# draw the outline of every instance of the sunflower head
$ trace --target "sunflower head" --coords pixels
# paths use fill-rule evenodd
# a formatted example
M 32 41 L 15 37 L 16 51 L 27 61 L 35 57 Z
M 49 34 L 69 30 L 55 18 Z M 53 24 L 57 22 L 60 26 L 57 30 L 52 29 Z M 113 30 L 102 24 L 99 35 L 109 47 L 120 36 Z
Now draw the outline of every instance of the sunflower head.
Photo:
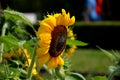
M 61 55 L 65 48 L 66 44 L 67 32 L 68 26 L 72 25 L 72 23 L 73 25 L 75 21 L 75 17 L 73 15 L 71 19 L 70 17 L 70 13 L 68 12 L 67 14 L 66 12 L 63 8 L 62 10 L 62 13 L 58 13 L 51 15 L 47 15 L 47 18 L 46 18 L 40 22 L 40 26 L 37 33 L 36 34 L 39 40 L 38 41 L 38 46 L 36 52 L 38 55 L 38 61 L 39 65 L 42 65 L 46 63 L 47 61 L 48 63 L 48 67 L 49 69 L 54 68 L 55 68 L 59 65 L 63 65 L 64 63 L 63 58 L 62 60 Z

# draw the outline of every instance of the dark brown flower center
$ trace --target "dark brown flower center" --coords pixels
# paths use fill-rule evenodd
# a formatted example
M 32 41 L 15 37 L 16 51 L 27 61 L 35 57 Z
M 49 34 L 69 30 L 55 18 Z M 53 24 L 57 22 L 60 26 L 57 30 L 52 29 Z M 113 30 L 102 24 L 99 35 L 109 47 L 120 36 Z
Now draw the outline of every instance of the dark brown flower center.
M 52 38 L 51 40 L 49 52 L 50 56 L 55 57 L 59 56 L 63 51 L 65 49 L 66 43 L 67 34 L 67 30 L 65 26 L 59 25 L 60 26 L 56 26 L 52 32 L 51 34 Z

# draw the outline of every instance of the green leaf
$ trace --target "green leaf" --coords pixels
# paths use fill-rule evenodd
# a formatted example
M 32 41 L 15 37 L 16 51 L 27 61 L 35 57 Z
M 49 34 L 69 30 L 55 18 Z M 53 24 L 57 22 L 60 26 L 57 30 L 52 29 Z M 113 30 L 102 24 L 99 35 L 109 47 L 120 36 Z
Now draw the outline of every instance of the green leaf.
M 115 66 L 109 66 L 109 71 L 111 72 L 115 71 L 117 67 Z
M 32 27 L 33 27 L 32 23 L 21 13 L 16 11 L 9 10 L 5 10 L 3 11 L 6 17 L 7 18 L 11 18 L 11 17 L 17 20 L 21 20 L 22 21 L 26 24 Z
M 23 28 L 23 29 L 19 27 L 16 27 L 15 30 L 17 33 L 25 34 L 29 35 L 29 34 L 26 29 Z
M 71 46 L 73 45 L 80 46 L 84 46 L 89 45 L 87 43 L 77 40 L 75 40 L 67 39 L 67 43 L 65 43 Z
M 114 68 L 114 71 L 110 72 L 109 77 L 108 75 L 108 80 L 113 80 L 113 78 L 116 74 L 117 75 L 119 76 L 120 72 L 120 66 L 117 66 L 115 70 Z
M 66 76 L 65 79 L 66 80 L 86 80 L 81 74 L 77 73 L 71 72 L 70 75 Z
M 106 50 L 101 48 L 98 46 L 96 47 L 98 48 L 103 52 L 104 52 L 105 55 L 109 57 L 112 61 L 116 61 L 117 60 L 115 56 L 116 55 L 114 55 Z
M 4 43 L 4 50 L 7 51 L 8 51 L 12 48 L 16 48 L 20 45 L 18 45 L 18 41 L 13 35 L 9 33 L 7 36 L 0 36 L 0 43 Z
M 96 77 L 92 78 L 92 80 L 108 80 L 106 76 L 94 76 Z
M 27 74 L 27 72 L 23 69 L 19 68 L 19 70 L 21 73 L 21 77 L 22 77 L 26 78 Z
M 34 52 L 34 48 L 37 42 L 36 43 L 37 39 L 36 38 L 32 38 L 34 39 L 31 39 L 27 41 L 23 44 L 23 47 L 27 49 L 30 54 Z
M 22 62 L 18 60 L 11 60 L 12 62 L 19 66 L 21 64 L 22 66 Z
M 9 71 L 9 77 L 7 78 L 14 80 L 22 80 L 20 79 L 21 71 L 20 73 L 19 68 L 8 67 Z
M 19 68 L 17 68 L 9 67 L 9 66 L 4 64 L 0 64 L 0 80 L 21 80 L 20 77 L 21 74 L 20 73 Z

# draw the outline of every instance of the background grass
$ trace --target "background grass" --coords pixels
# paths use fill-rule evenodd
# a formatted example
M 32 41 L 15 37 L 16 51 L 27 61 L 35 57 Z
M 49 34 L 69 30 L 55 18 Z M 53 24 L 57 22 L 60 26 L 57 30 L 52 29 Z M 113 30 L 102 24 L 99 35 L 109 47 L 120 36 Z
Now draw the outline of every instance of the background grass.
M 71 64 L 72 71 L 73 70 L 84 73 L 86 72 L 90 73 L 88 72 L 103 73 L 108 73 L 108 68 L 111 64 L 112 66 L 112 61 L 101 51 L 97 49 L 77 49 L 74 54 L 73 53 L 71 57 L 70 58 L 72 66 Z

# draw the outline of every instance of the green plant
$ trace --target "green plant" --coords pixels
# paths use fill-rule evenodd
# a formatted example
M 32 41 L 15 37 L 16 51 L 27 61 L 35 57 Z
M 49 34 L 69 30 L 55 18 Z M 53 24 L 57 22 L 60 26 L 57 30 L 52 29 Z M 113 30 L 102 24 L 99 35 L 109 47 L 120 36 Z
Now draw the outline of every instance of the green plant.
M 120 53 L 117 51 L 112 50 L 112 52 L 106 51 L 108 50 L 103 49 L 98 46 L 97 46 L 106 56 L 110 58 L 111 61 L 113 61 L 113 64 L 110 66 L 109 67 L 110 75 L 109 73 L 108 80 L 113 80 L 114 76 L 118 76 L 120 73 Z
M 45 64 L 42 67 L 37 64 L 38 63 L 37 60 L 39 57 L 39 55 L 35 53 L 38 51 L 36 51 L 39 47 L 40 46 L 44 46 L 46 49 L 46 46 L 42 45 L 38 45 L 39 41 L 39 38 L 34 35 L 27 30 L 27 28 L 32 29 L 35 35 L 37 31 L 32 23 L 25 17 L 23 13 L 9 9 L 5 9 L 0 11 L 2 13 L 0 16 L 0 20 L 2 23 L 0 26 L 1 35 L 0 38 L 0 79 L 3 80 L 10 80 L 8 79 L 15 80 L 19 80 L 23 79 L 32 80 L 43 80 L 42 76 L 39 73 L 39 71 L 43 68 L 47 71 L 50 76 L 49 80 L 50 79 L 52 80 L 54 79 L 61 80 L 65 79 L 63 80 L 85 80 L 85 79 L 81 74 L 77 73 L 71 72 L 69 66 L 70 64 L 67 63 L 69 58 L 65 57 L 64 58 L 65 63 L 62 67 L 58 65 L 53 69 L 48 70 Z M 67 38 L 67 45 L 71 47 L 73 45 L 80 46 L 84 46 L 88 44 L 77 40 L 74 40 Z M 64 37 L 60 35 L 60 39 L 59 37 L 57 38 L 61 40 L 58 40 L 58 49 L 61 48 L 61 45 L 64 39 Z M 62 11 L 62 15 L 63 19 L 66 14 L 69 19 L 69 12 L 67 15 L 66 13 L 63 9 Z M 74 23 L 74 17 L 69 20 L 72 24 L 72 20 Z M 52 15 L 50 15 L 48 16 L 53 18 Z M 46 27 L 45 29 L 49 31 Z M 43 50 L 44 52 L 44 47 Z M 60 24 L 59 26 L 61 26 Z M 64 27 L 63 25 L 62 27 Z M 42 37 L 41 39 L 43 39 Z M 57 61 L 56 63 L 58 63 Z M 39 37 L 39 34 L 38 35 Z M 54 66 L 54 63 L 53 64 Z

